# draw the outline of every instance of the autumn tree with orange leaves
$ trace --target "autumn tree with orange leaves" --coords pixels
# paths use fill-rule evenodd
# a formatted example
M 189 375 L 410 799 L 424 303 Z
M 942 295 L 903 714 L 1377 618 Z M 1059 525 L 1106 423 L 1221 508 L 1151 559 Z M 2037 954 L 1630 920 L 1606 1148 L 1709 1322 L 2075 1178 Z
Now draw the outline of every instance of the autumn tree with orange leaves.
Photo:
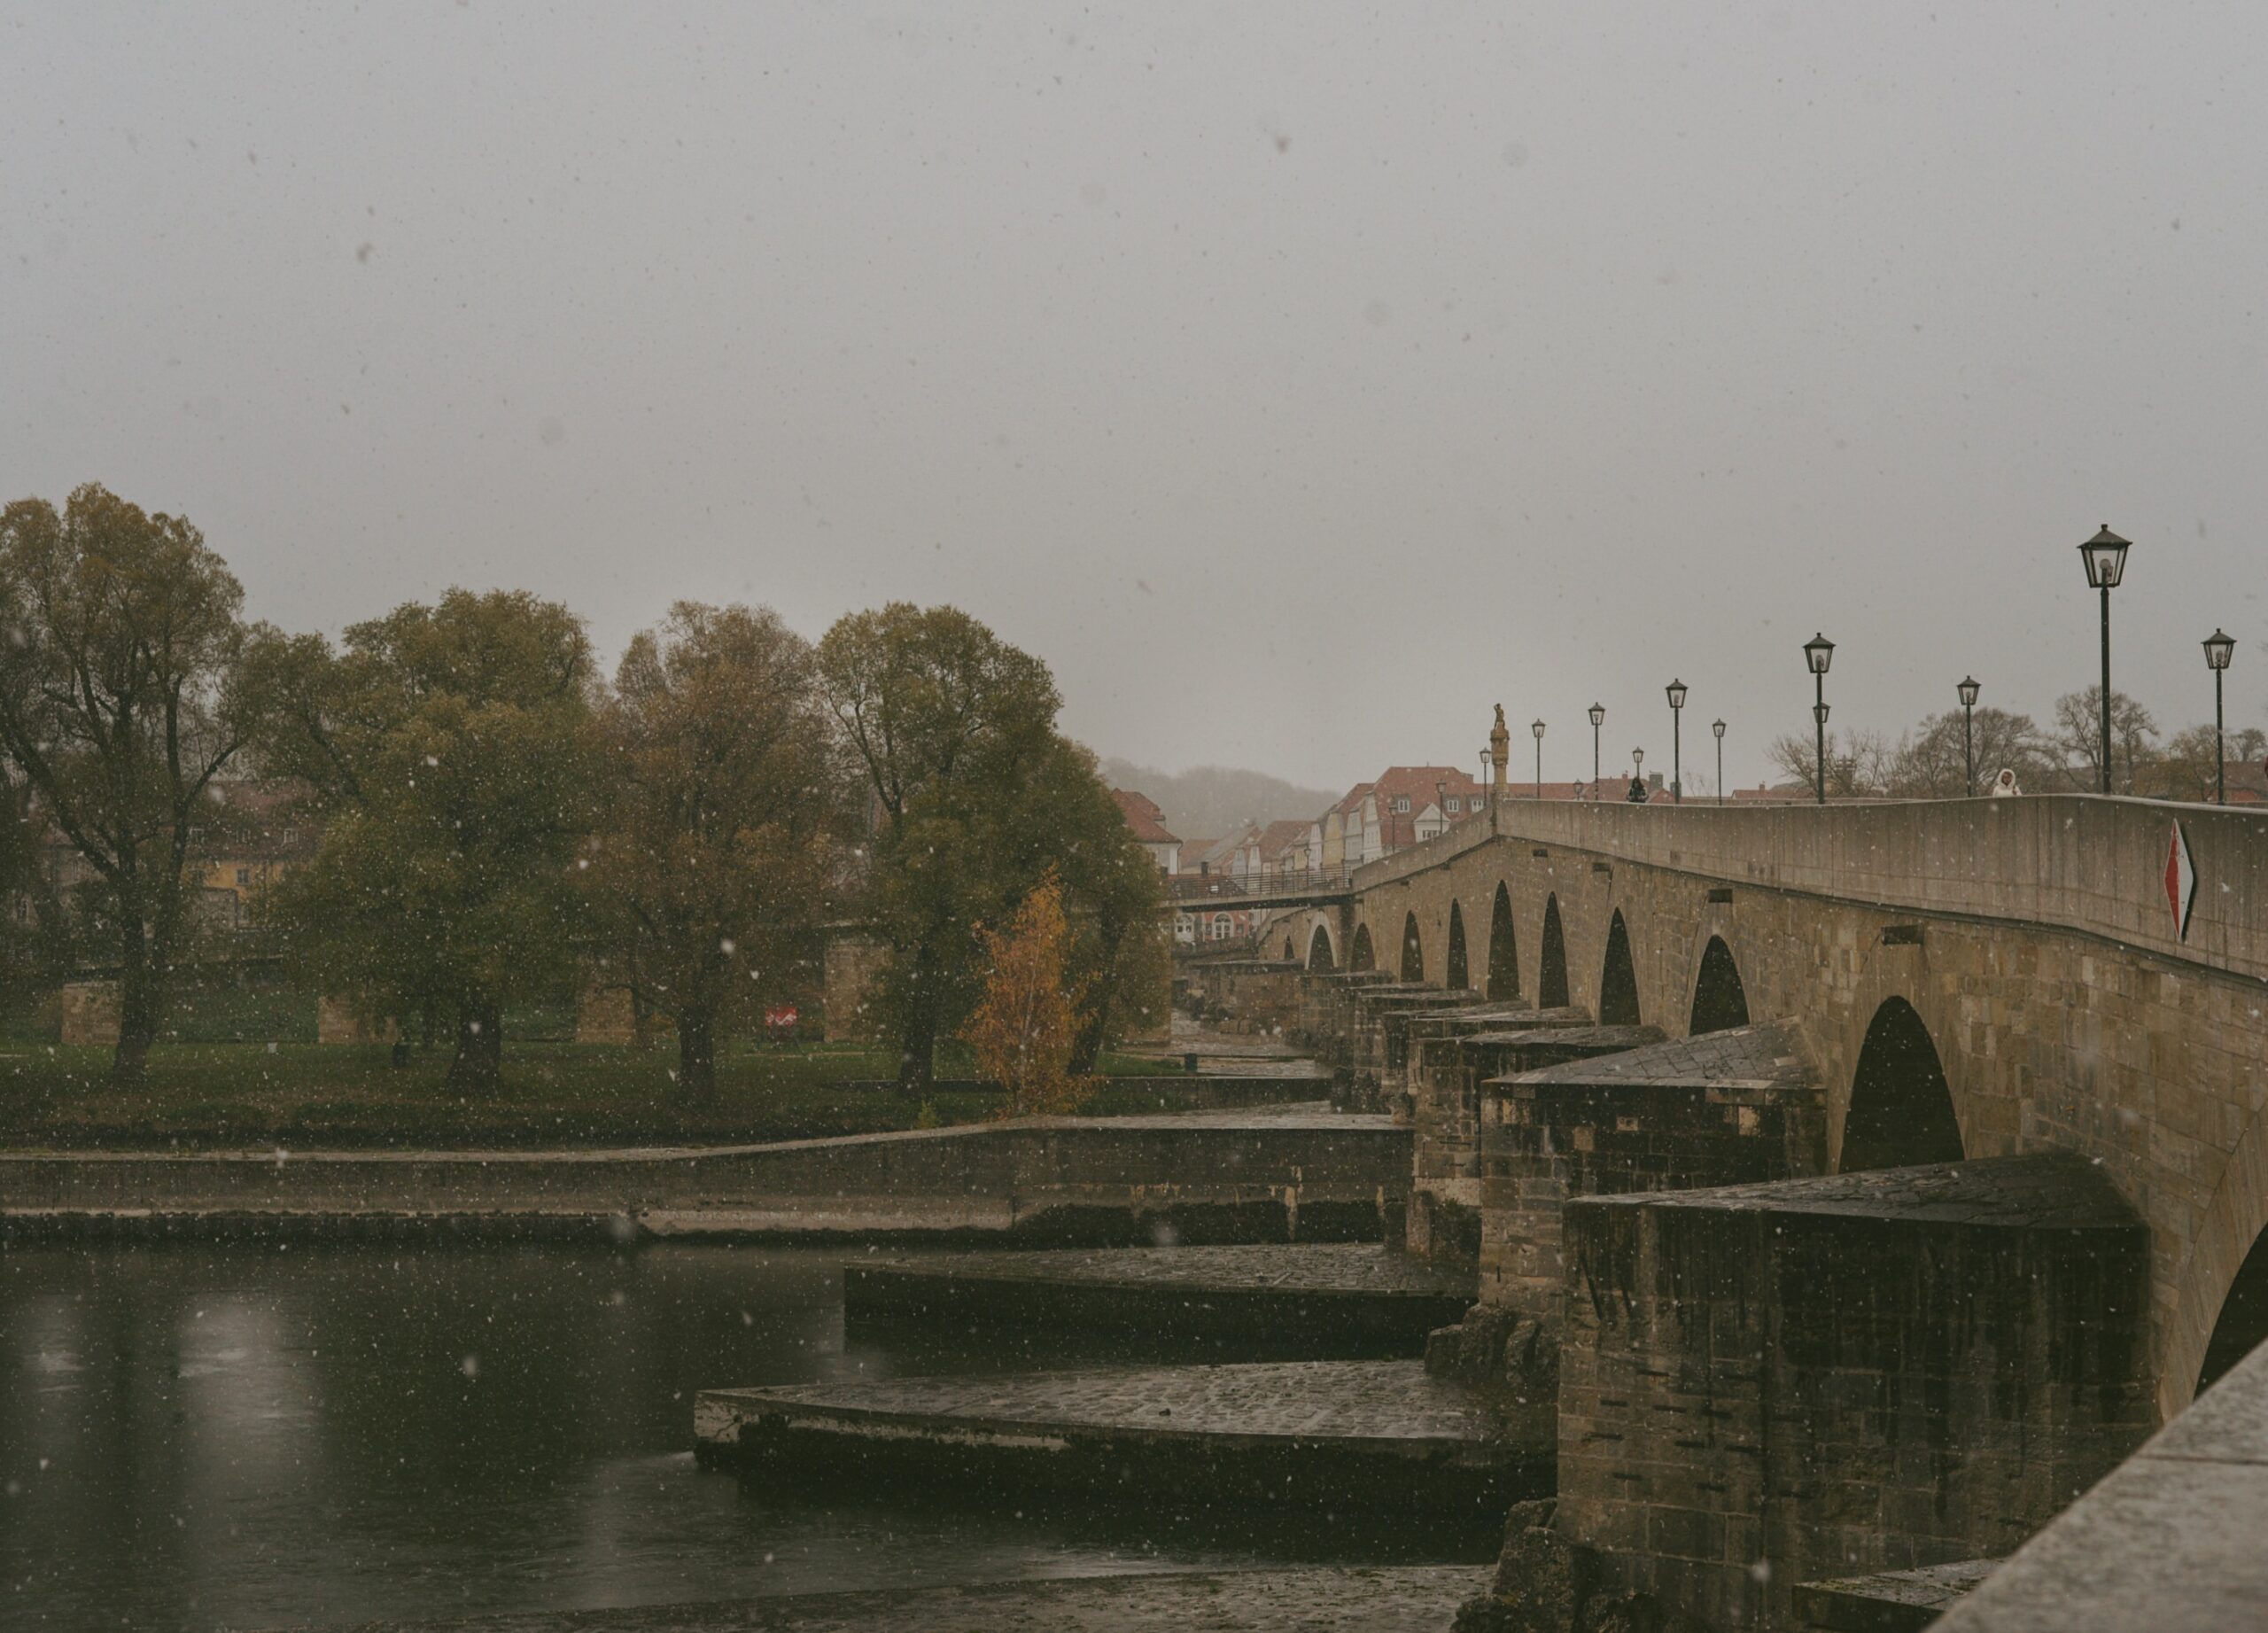
M 1073 982 L 1068 972 L 1070 937 L 1060 879 L 1052 867 L 1029 893 L 1005 929 L 978 927 L 985 973 L 983 997 L 961 1035 L 975 1051 L 983 1075 L 1003 1085 L 1007 1092 L 1006 1116 L 1059 1114 L 1072 1112 L 1087 1095 L 1084 1081 L 1073 1077 L 1069 1069 L 1079 1025 L 1077 1014 L 1085 982 Z

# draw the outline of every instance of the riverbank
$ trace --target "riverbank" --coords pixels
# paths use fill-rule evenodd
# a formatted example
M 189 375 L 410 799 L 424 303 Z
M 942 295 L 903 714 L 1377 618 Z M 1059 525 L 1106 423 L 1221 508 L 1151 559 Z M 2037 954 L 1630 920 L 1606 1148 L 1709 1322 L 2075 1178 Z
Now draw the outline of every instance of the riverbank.
M 17 1238 L 134 1234 L 395 1234 L 413 1231 L 643 1236 L 1008 1240 L 1056 1244 L 1381 1240 L 1396 1229 L 1409 1189 L 1410 1133 L 1383 1117 L 1337 1116 L 1320 1104 L 1184 1115 L 1022 1119 L 833 1139 L 732 1146 L 527 1151 L 16 1152 L 0 1155 L 0 1232 Z
M 817 1595 L 566 1613 L 524 1613 L 447 1622 L 365 1624 L 353 1633 L 1192 1633 L 1192 1629 L 1235 1629 L 1237 1633 L 1442 1633 L 1462 1602 L 1486 1586 L 1489 1572 L 1470 1567 L 1437 1566 L 1152 1574 Z
M 400 1068 L 384 1046 L 226 1044 L 161 1046 L 151 1052 L 147 1083 L 129 1091 L 110 1085 L 108 1049 L 20 1044 L 0 1047 L 0 1149 L 213 1151 L 246 1148 L 420 1151 L 753 1144 L 966 1124 L 999 1116 L 1002 1091 L 962 1075 L 910 1095 L 890 1082 L 896 1059 L 886 1051 L 843 1045 L 778 1049 L 736 1044 L 720 1053 L 717 1094 L 695 1103 L 675 1087 L 673 1051 L 605 1045 L 522 1044 L 507 1047 L 503 1082 L 493 1094 L 470 1099 L 448 1093 L 439 1052 L 416 1052 Z M 1228 1108 L 1323 1097 L 1316 1067 L 1301 1061 L 1188 1074 L 1166 1069 L 1156 1057 L 1105 1054 L 1083 1117 Z M 966 1074 L 969 1064 L 949 1051 L 940 1066 Z

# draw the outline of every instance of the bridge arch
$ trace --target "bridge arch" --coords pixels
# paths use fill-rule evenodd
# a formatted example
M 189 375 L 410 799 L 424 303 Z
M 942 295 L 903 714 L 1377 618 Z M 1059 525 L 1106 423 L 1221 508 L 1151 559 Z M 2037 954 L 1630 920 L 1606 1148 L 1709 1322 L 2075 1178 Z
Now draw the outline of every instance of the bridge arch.
M 1492 1000 L 1507 1000 L 1518 997 L 1520 985 L 1516 934 L 1508 884 L 1500 881 L 1496 887 L 1488 936 L 1486 997 Z
M 1469 985 L 1468 957 L 1466 937 L 1460 904 L 1453 900 L 1450 906 L 1447 943 L 1445 985 L 1452 991 L 1465 991 Z
M 2256 1237 L 2224 1296 L 2207 1343 L 2194 1391 L 2200 1395 L 2268 1338 L 2268 1229 Z
M 1844 1122 L 1837 1171 L 1847 1172 L 1925 1163 L 1959 1162 L 1965 1155 L 1960 1125 L 1943 1064 L 1920 1015 L 1904 997 L 1884 999 L 1869 1023 L 1854 1073 L 1849 1105 Z
M 1295 961 L 1297 956 L 1295 951 L 1293 938 L 1287 934 L 1283 944 L 1281 957 L 1284 961 Z
M 1539 1007 L 1550 1008 L 1564 1007 L 1569 1002 L 1565 934 L 1556 893 L 1547 895 L 1541 938 L 1539 984 L 1536 1001 Z
M 1327 927 L 1319 921 L 1315 925 L 1309 939 L 1307 958 L 1307 967 L 1310 971 L 1330 972 L 1335 968 L 1333 951 Z
M 1612 914 L 1600 980 L 1597 1020 L 1600 1025 L 1635 1026 L 1642 1023 L 1638 990 L 1627 930 L 1619 908 Z
M 1422 937 L 1415 911 L 1406 913 L 1402 933 L 1398 978 L 1406 983 L 1419 984 L 1425 981 L 1425 972 Z
M 1351 946 L 1348 968 L 1352 972 L 1366 972 L 1375 968 L 1375 956 L 1369 926 L 1367 922 L 1357 925 Z
M 1749 1024 L 1751 1016 L 1744 984 L 1731 952 L 1721 937 L 1712 935 L 1704 952 L 1694 990 L 1688 1032 L 1697 1036 Z

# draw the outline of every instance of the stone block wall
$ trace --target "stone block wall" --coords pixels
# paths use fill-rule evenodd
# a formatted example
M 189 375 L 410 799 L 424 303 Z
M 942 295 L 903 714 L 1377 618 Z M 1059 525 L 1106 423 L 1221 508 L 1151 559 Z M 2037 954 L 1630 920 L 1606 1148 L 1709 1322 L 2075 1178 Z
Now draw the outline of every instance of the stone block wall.
M 112 981 L 71 983 L 62 988 L 60 1040 L 66 1046 L 115 1046 L 120 1039 L 121 1026 L 121 998 L 118 984 Z
M 1192 973 L 1202 991 L 1208 1019 L 1217 1030 L 1234 1035 L 1276 1037 L 1293 1030 L 1299 1023 L 1304 976 L 1301 965 L 1276 960 L 1241 960 L 1194 965 Z
M 1785 1080 L 1680 1081 L 1671 1075 L 1615 1077 L 1602 1070 L 1570 1067 L 1492 1086 L 1482 1097 L 1480 1301 L 1515 1307 L 1557 1329 L 1566 1278 L 1562 1249 L 1564 1210 L 1572 1199 L 1751 1184 L 1817 1175 L 1825 1164 L 1824 1096 L 1805 1071 Z M 1684 1053 L 1685 1045 L 1647 1055 Z
M 829 938 L 824 959 L 825 1042 L 873 1042 L 877 1033 L 868 1008 L 887 956 L 887 948 L 871 937 L 841 934 Z
M 1572 1011 L 1525 1012 L 1517 1021 L 1495 1023 L 1493 1029 L 1420 1039 L 1410 1074 L 1409 1117 L 1413 1128 L 1413 1175 L 1406 1245 L 1410 1251 L 1450 1269 L 1471 1270 L 1479 1264 L 1483 1238 L 1480 1112 L 1482 1082 L 1532 1062 L 1543 1032 L 1580 1024 L 1588 1018 Z
M 2140 1442 L 2153 1420 L 2145 1339 L 2148 1233 L 2100 1174 L 2082 1158 L 2048 1155 L 1646 1197 L 1577 1199 L 1567 1205 L 1566 1329 L 1560 1354 L 1558 1530 L 1620 1583 L 1722 1629 L 1785 1626 L 1797 1582 L 2008 1553 Z
M 643 1025 L 631 991 L 627 987 L 594 985 L 585 988 L 579 997 L 575 1036 L 578 1045 L 637 1046 L 650 1040 L 653 1030 L 650 1023 Z
M 323 1045 L 352 1045 L 392 1044 L 400 1038 L 399 1024 L 390 1016 L 375 1024 L 363 1015 L 353 999 L 324 996 L 317 999 L 317 1042 Z

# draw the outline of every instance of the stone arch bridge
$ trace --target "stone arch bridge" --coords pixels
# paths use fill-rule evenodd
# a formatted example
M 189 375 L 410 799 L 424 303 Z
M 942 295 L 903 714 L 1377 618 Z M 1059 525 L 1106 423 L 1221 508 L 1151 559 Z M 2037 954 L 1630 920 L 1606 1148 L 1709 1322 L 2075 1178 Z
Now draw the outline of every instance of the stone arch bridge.
M 1489 814 L 1358 871 L 1346 894 L 1281 910 L 1262 930 L 1261 945 L 1309 969 L 1379 969 L 1394 979 L 1583 1010 L 1600 1023 L 1647 1024 L 1673 1038 L 1756 1018 L 1787 1022 L 1798 1030 L 1823 1091 L 1829 1170 L 2062 1149 L 2084 1155 L 2148 1228 L 2148 1339 L 2159 1417 L 2171 1418 L 2194 1392 L 2216 1326 L 2268 1217 L 2268 816 L 2078 795 L 1825 808 L 1498 802 Z M 2256 1263 L 2268 1324 L 2268 1253 Z

